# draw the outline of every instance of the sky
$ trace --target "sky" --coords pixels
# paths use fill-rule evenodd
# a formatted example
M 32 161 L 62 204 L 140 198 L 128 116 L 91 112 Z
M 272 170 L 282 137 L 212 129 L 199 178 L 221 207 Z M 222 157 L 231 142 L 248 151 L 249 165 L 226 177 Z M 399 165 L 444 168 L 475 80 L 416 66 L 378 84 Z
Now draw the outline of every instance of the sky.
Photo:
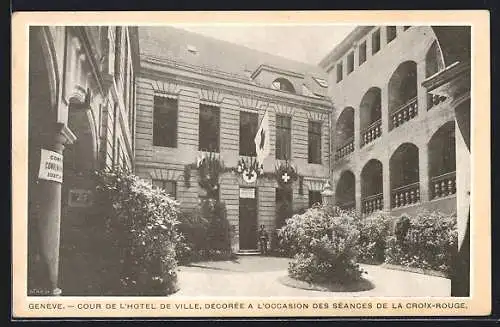
M 260 25 L 256 26 L 240 25 L 187 25 L 176 26 L 192 32 L 235 43 L 290 59 L 316 65 L 340 42 L 355 28 L 355 26 L 337 25 Z

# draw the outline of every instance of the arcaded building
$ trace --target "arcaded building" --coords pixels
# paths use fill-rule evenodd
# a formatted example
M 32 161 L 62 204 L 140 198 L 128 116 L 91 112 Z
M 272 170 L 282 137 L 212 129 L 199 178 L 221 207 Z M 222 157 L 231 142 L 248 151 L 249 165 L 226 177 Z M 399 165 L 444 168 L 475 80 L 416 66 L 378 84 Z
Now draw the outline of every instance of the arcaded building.
M 440 32 L 455 42 L 453 53 L 457 63 L 470 62 L 470 31 L 464 35 L 462 27 L 398 26 L 360 26 L 355 29 L 321 61 L 320 65 L 328 74 L 328 94 L 334 103 L 332 122 L 332 178 L 335 191 L 335 201 L 340 207 L 355 208 L 364 215 L 380 210 L 390 211 L 394 216 L 404 212 L 413 213 L 422 208 L 454 213 L 457 209 L 457 153 L 462 149 L 456 140 L 457 127 L 456 108 L 470 103 L 445 94 L 430 93 L 424 81 L 445 70 L 452 62 L 446 62 L 443 46 L 437 36 Z M 468 172 L 468 166 L 460 171 Z M 468 163 L 461 161 L 462 166 Z
M 95 281 L 99 279 L 98 264 L 92 254 L 99 251 L 87 237 L 96 232 L 92 219 L 94 184 L 92 174 L 97 169 L 114 166 L 133 168 L 134 148 L 133 138 L 135 121 L 135 77 L 134 72 L 138 65 L 138 46 L 136 29 L 127 27 L 87 26 L 32 26 L 29 32 L 29 71 L 28 202 L 28 294 L 33 295 L 53 295 L 64 294 L 100 293 L 86 288 L 96 285 Z
M 178 200 L 183 211 L 188 211 L 196 207 L 200 198 L 206 195 L 200 184 L 196 162 L 205 156 L 215 155 L 225 164 L 216 186 L 216 196 L 226 204 L 228 219 L 233 229 L 233 247 L 236 251 L 257 250 L 257 227 L 264 224 L 268 233 L 282 226 L 285 218 L 278 212 L 286 204 L 290 212 L 309 207 L 312 203 L 321 202 L 321 192 L 330 175 L 331 164 L 330 143 L 332 103 L 327 96 L 327 76 L 321 68 L 290 60 L 171 27 L 139 27 L 140 69 L 136 74 L 136 96 L 135 173 L 162 188 Z M 270 151 L 263 165 L 263 174 L 256 178 L 244 178 L 237 168 L 239 162 L 251 163 L 255 158 L 255 135 L 266 111 L 268 111 Z M 275 168 L 286 161 L 295 168 L 297 178 L 286 192 L 279 188 Z M 288 175 L 283 178 L 288 182 Z

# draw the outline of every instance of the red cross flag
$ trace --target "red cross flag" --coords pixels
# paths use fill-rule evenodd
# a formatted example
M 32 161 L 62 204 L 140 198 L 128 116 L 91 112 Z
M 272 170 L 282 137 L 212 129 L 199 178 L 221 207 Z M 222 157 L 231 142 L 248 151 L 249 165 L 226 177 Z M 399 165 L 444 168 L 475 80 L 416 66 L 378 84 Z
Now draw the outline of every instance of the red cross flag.
M 259 164 L 263 164 L 264 159 L 269 155 L 270 151 L 270 136 L 269 119 L 269 115 L 267 109 L 266 111 L 260 125 L 254 140 L 256 148 L 257 160 Z

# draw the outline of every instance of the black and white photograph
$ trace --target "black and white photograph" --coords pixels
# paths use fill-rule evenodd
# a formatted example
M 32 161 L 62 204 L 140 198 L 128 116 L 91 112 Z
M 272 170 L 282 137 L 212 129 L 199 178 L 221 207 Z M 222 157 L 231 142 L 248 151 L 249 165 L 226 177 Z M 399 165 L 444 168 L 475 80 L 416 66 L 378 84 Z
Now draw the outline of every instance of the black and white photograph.
M 120 303 L 120 299 L 145 298 L 172 300 L 221 299 L 286 299 L 252 304 L 245 309 L 276 310 L 326 309 L 321 315 L 332 315 L 337 310 L 372 309 L 372 303 L 345 304 L 351 298 L 435 298 L 432 309 L 439 311 L 466 309 L 461 299 L 473 296 L 471 278 L 471 234 L 471 227 L 479 217 L 471 214 L 471 199 L 480 189 L 472 186 L 473 166 L 471 148 L 474 94 L 471 90 L 475 49 L 470 24 L 426 24 L 389 20 L 385 24 L 348 23 L 193 23 L 117 24 L 111 17 L 108 24 L 30 24 L 27 32 L 26 145 L 26 209 L 25 296 L 29 299 L 114 298 L 119 309 L 144 309 L 146 305 Z M 184 309 L 232 309 L 237 303 L 219 301 L 202 304 L 182 304 Z M 110 309 L 100 304 L 75 304 L 72 309 Z M 302 299 L 322 299 L 312 305 Z M 424 309 L 405 305 L 403 309 Z

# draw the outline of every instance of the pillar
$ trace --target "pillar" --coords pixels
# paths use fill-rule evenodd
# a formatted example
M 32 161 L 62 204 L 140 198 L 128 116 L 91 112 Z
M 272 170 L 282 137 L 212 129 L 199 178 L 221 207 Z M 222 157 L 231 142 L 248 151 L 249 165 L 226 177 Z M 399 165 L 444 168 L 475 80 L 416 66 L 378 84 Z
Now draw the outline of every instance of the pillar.
M 425 55 L 424 58 L 417 62 L 417 92 L 418 110 L 418 114 L 417 119 L 421 120 L 425 116 L 427 112 L 427 93 L 428 95 L 427 88 L 422 86 L 422 81 L 426 80 L 426 68 Z
M 41 264 L 45 266 L 43 270 L 47 273 L 42 284 L 51 289 L 48 290 L 50 295 L 60 295 L 62 291 L 58 288 L 59 270 L 60 223 L 61 217 L 61 194 L 62 184 L 58 182 L 54 181 L 38 179 L 38 191 L 41 196 L 41 200 L 38 208 L 37 217 L 37 225 L 41 259 Z M 48 133 L 48 137 L 44 142 L 43 148 L 61 154 L 63 153 L 64 145 L 68 139 L 64 131 L 65 125 L 57 123 L 53 133 Z
M 391 192 L 390 169 L 390 159 L 391 153 L 386 152 L 384 157 L 382 161 L 382 169 L 383 191 L 383 200 L 384 206 L 383 210 L 388 211 L 392 210 L 391 206 L 391 202 L 392 196 Z
M 361 187 L 361 175 L 360 171 L 359 173 L 352 172 L 355 173 L 355 208 L 357 212 L 361 214 L 362 212 L 362 203 L 361 198 L 362 194 Z
M 389 131 L 390 122 L 389 111 L 389 84 L 387 80 L 381 89 L 381 117 L 382 137 L 386 137 L 388 135 Z
M 418 146 L 419 174 L 420 198 L 420 203 L 424 203 L 430 201 L 429 186 L 429 166 L 428 149 L 427 144 L 424 139 L 423 141 L 416 144 Z

